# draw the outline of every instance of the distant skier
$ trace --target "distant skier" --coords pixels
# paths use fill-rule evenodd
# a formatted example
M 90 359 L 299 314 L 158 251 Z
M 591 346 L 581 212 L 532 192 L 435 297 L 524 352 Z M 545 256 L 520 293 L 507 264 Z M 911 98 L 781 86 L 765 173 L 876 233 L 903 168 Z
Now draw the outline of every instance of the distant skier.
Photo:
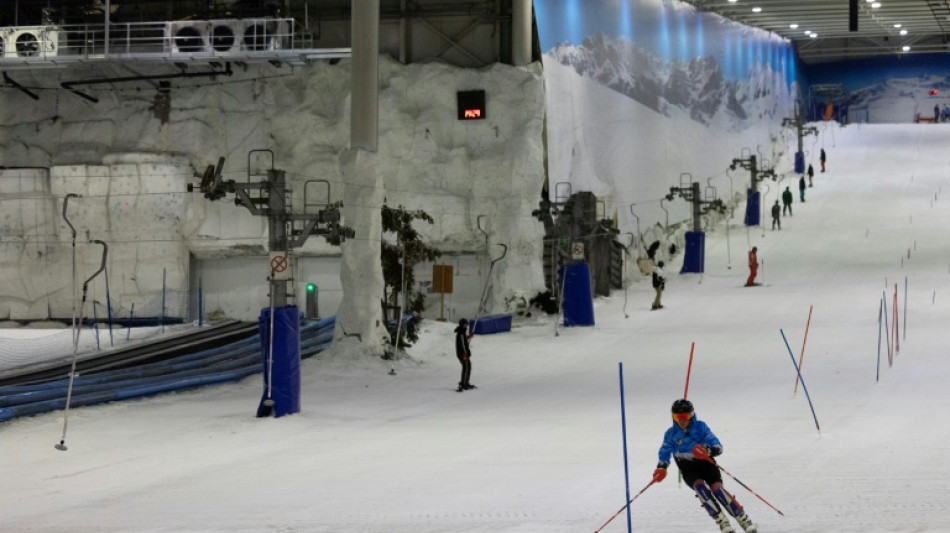
M 934 109 L 934 122 L 935 124 L 940 122 L 940 109 L 938 104 L 935 104 Z
M 652 310 L 662 309 L 663 307 L 661 303 L 662 294 L 665 288 L 665 278 L 663 275 L 662 267 L 664 266 L 664 261 L 659 261 L 654 269 L 652 273 L 652 284 L 655 290 L 655 298 L 652 306 Z
M 781 220 L 780 222 L 781 209 L 779 204 L 779 200 L 775 200 L 775 202 L 771 209 L 772 221 L 772 230 L 774 231 L 777 225 L 779 230 L 781 230 Z
M 468 321 L 464 318 L 459 320 L 458 327 L 454 330 L 455 334 L 455 341 L 456 353 L 462 367 L 460 382 L 459 381 L 457 392 L 473 389 L 476 387 L 470 384 L 471 366 L 471 353 L 469 341 L 473 335 L 468 332 Z
M 787 186 L 785 191 L 782 194 L 782 198 L 783 208 L 782 213 L 784 217 L 786 211 L 790 217 L 793 214 L 792 211 L 793 194 L 790 192 L 790 188 Z
M 749 276 L 746 283 L 746 286 L 752 286 L 756 285 L 755 280 L 757 273 L 758 266 L 757 251 L 757 247 L 754 246 L 749 252 L 748 257 L 748 264 L 750 272 Z
M 820 156 L 821 172 L 823 173 L 825 172 L 826 154 L 824 149 L 822 148 L 820 151 Z
M 805 181 L 804 176 L 801 176 L 799 182 L 800 200 L 801 202 L 805 202 L 805 195 L 806 185 Z
M 724 451 L 719 440 L 707 425 L 696 418 L 692 403 L 684 398 L 674 401 L 671 411 L 674 424 L 664 433 L 663 442 L 658 453 L 659 461 L 652 480 L 657 483 L 665 479 L 672 455 L 684 480 L 695 492 L 702 506 L 716 522 L 722 533 L 735 533 L 726 513 L 734 517 L 746 533 L 757 533 L 757 526 L 753 523 L 735 497 L 724 489 L 720 472 L 713 459 Z
M 807 173 L 809 180 L 809 187 L 813 186 L 813 181 L 814 171 L 813 167 L 810 163 L 808 166 Z

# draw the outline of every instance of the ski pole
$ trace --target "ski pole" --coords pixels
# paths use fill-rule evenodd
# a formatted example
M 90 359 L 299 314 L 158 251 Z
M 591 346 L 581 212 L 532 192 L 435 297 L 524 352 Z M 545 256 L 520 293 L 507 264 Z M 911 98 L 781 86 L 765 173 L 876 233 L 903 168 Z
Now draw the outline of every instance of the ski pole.
M 593 533 L 598 533 L 604 528 L 611 522 L 622 512 L 635 500 L 642 494 L 651 486 L 657 482 L 651 479 L 651 482 L 642 489 L 612 516 L 602 525 Z
M 776 511 L 780 515 L 784 516 L 784 513 L 775 507 L 754 491 L 744 483 L 740 480 L 734 476 L 721 466 L 716 463 L 714 463 L 721 471 L 725 473 L 731 478 L 755 496 L 772 509 Z
M 693 449 L 693 454 L 696 458 L 710 462 L 727 475 L 771 508 L 784 517 L 784 513 L 775 507 L 759 495 L 744 483 L 729 472 L 710 457 L 708 453 L 704 447 L 698 444 Z

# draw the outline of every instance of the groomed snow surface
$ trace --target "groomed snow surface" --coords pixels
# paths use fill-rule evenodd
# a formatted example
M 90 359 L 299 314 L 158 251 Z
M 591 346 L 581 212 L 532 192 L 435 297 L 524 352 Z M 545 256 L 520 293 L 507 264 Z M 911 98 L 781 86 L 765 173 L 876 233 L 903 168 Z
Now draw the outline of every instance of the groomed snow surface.
M 725 445 L 719 464 L 786 514 L 780 516 L 727 476 L 725 482 L 763 532 L 822 532 L 947 531 L 950 427 L 942 421 L 948 406 L 950 275 L 950 198 L 940 190 L 950 170 L 950 125 L 822 126 L 820 137 L 805 140 L 816 171 L 818 147 L 828 152 L 828 173 L 819 173 L 800 204 L 795 175 L 781 184 L 767 182 L 766 207 L 787 184 L 795 191 L 794 216 L 782 218 L 782 231 L 743 227 L 740 207 L 728 228 L 716 227 L 706 235 L 706 275 L 677 275 L 681 258 L 670 263 L 664 310 L 651 312 L 652 290 L 645 281 L 595 302 L 597 326 L 555 330 L 553 318 L 536 316 L 518 322 L 512 332 L 473 339 L 473 392 L 455 393 L 459 367 L 452 347 L 452 323 L 426 322 L 421 341 L 410 350 L 412 359 L 396 362 L 324 354 L 303 362 L 302 413 L 278 419 L 254 419 L 261 390 L 260 376 L 230 385 L 70 411 L 66 453 L 53 449 L 63 433 L 62 411 L 0 425 L 0 532 L 389 533 L 573 533 L 594 531 L 625 503 L 618 367 L 623 362 L 631 495 L 649 483 L 672 401 L 683 395 L 691 342 L 696 345 L 688 396 Z M 630 507 L 633 530 L 665 533 L 715 531 L 717 527 L 673 474 L 641 495 Z M 879 303 L 885 297 L 890 318 L 897 283 L 901 348 L 890 367 L 884 341 L 878 382 Z M 800 357 L 809 309 L 813 309 L 802 370 L 820 427 L 818 432 L 802 385 L 794 395 L 795 371 L 779 330 L 783 329 L 796 360 Z M 747 252 L 753 244 L 759 248 L 761 287 L 744 288 Z M 603 531 L 626 531 L 626 514 L 622 514 Z

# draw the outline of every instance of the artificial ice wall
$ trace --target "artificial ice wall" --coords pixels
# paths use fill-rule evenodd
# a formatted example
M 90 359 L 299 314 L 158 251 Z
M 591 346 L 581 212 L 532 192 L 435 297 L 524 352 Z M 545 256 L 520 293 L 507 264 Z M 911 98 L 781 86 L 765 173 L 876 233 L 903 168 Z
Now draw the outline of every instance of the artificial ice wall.
M 258 180 L 271 167 L 287 171 L 295 213 L 313 209 L 304 205 L 305 184 L 314 180 L 329 181 L 330 197 L 322 197 L 323 186 L 308 189 L 307 203 L 343 200 L 341 156 L 350 143 L 349 61 L 295 67 L 254 64 L 235 67 L 232 75 L 174 80 L 167 94 L 148 81 L 83 86 L 83 91 L 98 100 L 94 103 L 62 89 L 60 83 L 90 78 L 129 77 L 129 67 L 140 75 L 169 73 L 169 65 L 99 66 L 95 72 L 48 68 L 11 73 L 18 83 L 40 96 L 37 101 L 11 87 L 0 88 L 0 272 L 0 319 L 29 320 L 69 317 L 77 297 L 71 281 L 72 257 L 77 257 L 76 277 L 79 286 L 101 263 L 101 246 L 88 243 L 91 238 L 109 243 L 107 266 L 109 302 L 123 313 L 135 306 L 135 316 L 159 313 L 149 309 L 161 292 L 195 294 L 199 277 L 204 277 L 204 313 L 253 321 L 268 302 L 266 277 L 268 273 L 266 221 L 227 198 L 213 202 L 186 189 L 205 168 L 225 156 L 222 178 L 242 182 Z M 448 299 L 453 315 L 472 316 L 486 278 L 485 264 L 498 242 L 510 246 L 506 260 L 495 268 L 490 298 L 493 308 L 514 294 L 533 294 L 544 287 L 540 264 L 542 228 L 530 213 L 537 205 L 543 181 L 542 135 L 543 83 L 539 64 L 523 68 L 498 65 L 482 70 L 465 70 L 437 63 L 403 65 L 384 58 L 380 63 L 379 171 L 386 188 L 383 197 L 389 205 L 426 210 L 436 222 L 418 228 L 423 237 L 452 256 L 463 255 L 479 267 L 465 269 L 455 283 L 465 300 Z M 299 276 L 300 296 L 306 278 L 320 275 L 331 301 L 320 302 L 324 315 L 333 314 L 340 299 L 338 266 L 341 250 L 313 236 L 298 253 L 308 272 Z M 488 102 L 487 119 L 461 122 L 456 119 L 456 90 L 485 89 Z M 97 300 L 101 317 L 107 300 L 104 275 L 90 282 L 90 301 Z M 66 219 L 62 214 L 65 195 L 72 194 Z M 69 223 L 78 231 L 75 255 Z M 188 65 L 188 72 L 208 70 L 206 65 Z M 187 303 L 174 312 L 187 316 Z
M 781 120 L 793 113 L 795 99 L 799 96 L 801 75 L 791 44 L 772 34 L 739 24 L 673 0 L 535 0 L 535 6 L 543 57 L 547 101 L 550 197 L 563 196 L 568 192 L 591 191 L 605 202 L 607 216 L 617 216 L 622 231 L 641 235 L 637 243 L 652 241 L 664 226 L 689 218 L 689 205 L 683 200 L 661 201 L 671 187 L 699 181 L 705 194 L 726 200 L 744 197 L 749 179 L 747 171 L 727 172 L 731 159 L 755 154 L 773 164 L 782 164 L 784 145 Z

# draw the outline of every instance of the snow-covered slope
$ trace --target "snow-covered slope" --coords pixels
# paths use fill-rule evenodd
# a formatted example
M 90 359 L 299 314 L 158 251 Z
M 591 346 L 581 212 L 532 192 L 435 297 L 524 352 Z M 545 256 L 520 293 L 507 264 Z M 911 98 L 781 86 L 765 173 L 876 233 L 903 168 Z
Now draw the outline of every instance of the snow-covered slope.
M 828 167 L 778 231 L 742 227 L 739 217 L 707 234 L 706 275 L 670 276 L 662 312 L 649 311 L 653 291 L 644 284 L 595 302 L 597 326 L 556 330 L 550 317 L 537 317 L 509 333 L 474 338 L 473 379 L 478 391 L 454 393 L 459 367 L 453 352 L 450 323 L 427 322 L 412 359 L 398 362 L 391 376 L 389 361 L 318 357 L 304 362 L 301 414 L 279 419 L 253 419 L 261 388 L 260 377 L 235 385 L 72 411 L 65 453 L 53 449 L 64 427 L 61 412 L 0 425 L 1 531 L 19 533 L 283 532 L 560 533 L 595 530 L 625 503 L 618 367 L 623 362 L 631 491 L 648 484 L 672 400 L 683 395 L 690 345 L 696 343 L 688 396 L 725 445 L 719 464 L 786 514 L 781 517 L 728 477 L 724 481 L 764 532 L 943 532 L 950 505 L 944 496 L 948 464 L 944 450 L 950 431 L 939 419 L 950 403 L 946 393 L 950 252 L 946 240 L 950 206 L 941 190 L 946 178 L 950 127 L 939 125 L 825 127 L 817 143 L 828 152 Z M 674 475 L 647 490 L 630 508 L 634 531 L 673 533 L 714 532 L 716 527 Z M 883 297 L 890 317 L 897 284 L 901 349 L 890 366 L 877 321 Z M 761 288 L 744 288 L 746 250 L 759 247 Z M 795 373 L 781 329 L 796 360 L 803 353 L 804 384 L 794 393 Z M 604 532 L 626 531 L 623 513 Z M 817 431 L 804 387 L 822 429 Z

